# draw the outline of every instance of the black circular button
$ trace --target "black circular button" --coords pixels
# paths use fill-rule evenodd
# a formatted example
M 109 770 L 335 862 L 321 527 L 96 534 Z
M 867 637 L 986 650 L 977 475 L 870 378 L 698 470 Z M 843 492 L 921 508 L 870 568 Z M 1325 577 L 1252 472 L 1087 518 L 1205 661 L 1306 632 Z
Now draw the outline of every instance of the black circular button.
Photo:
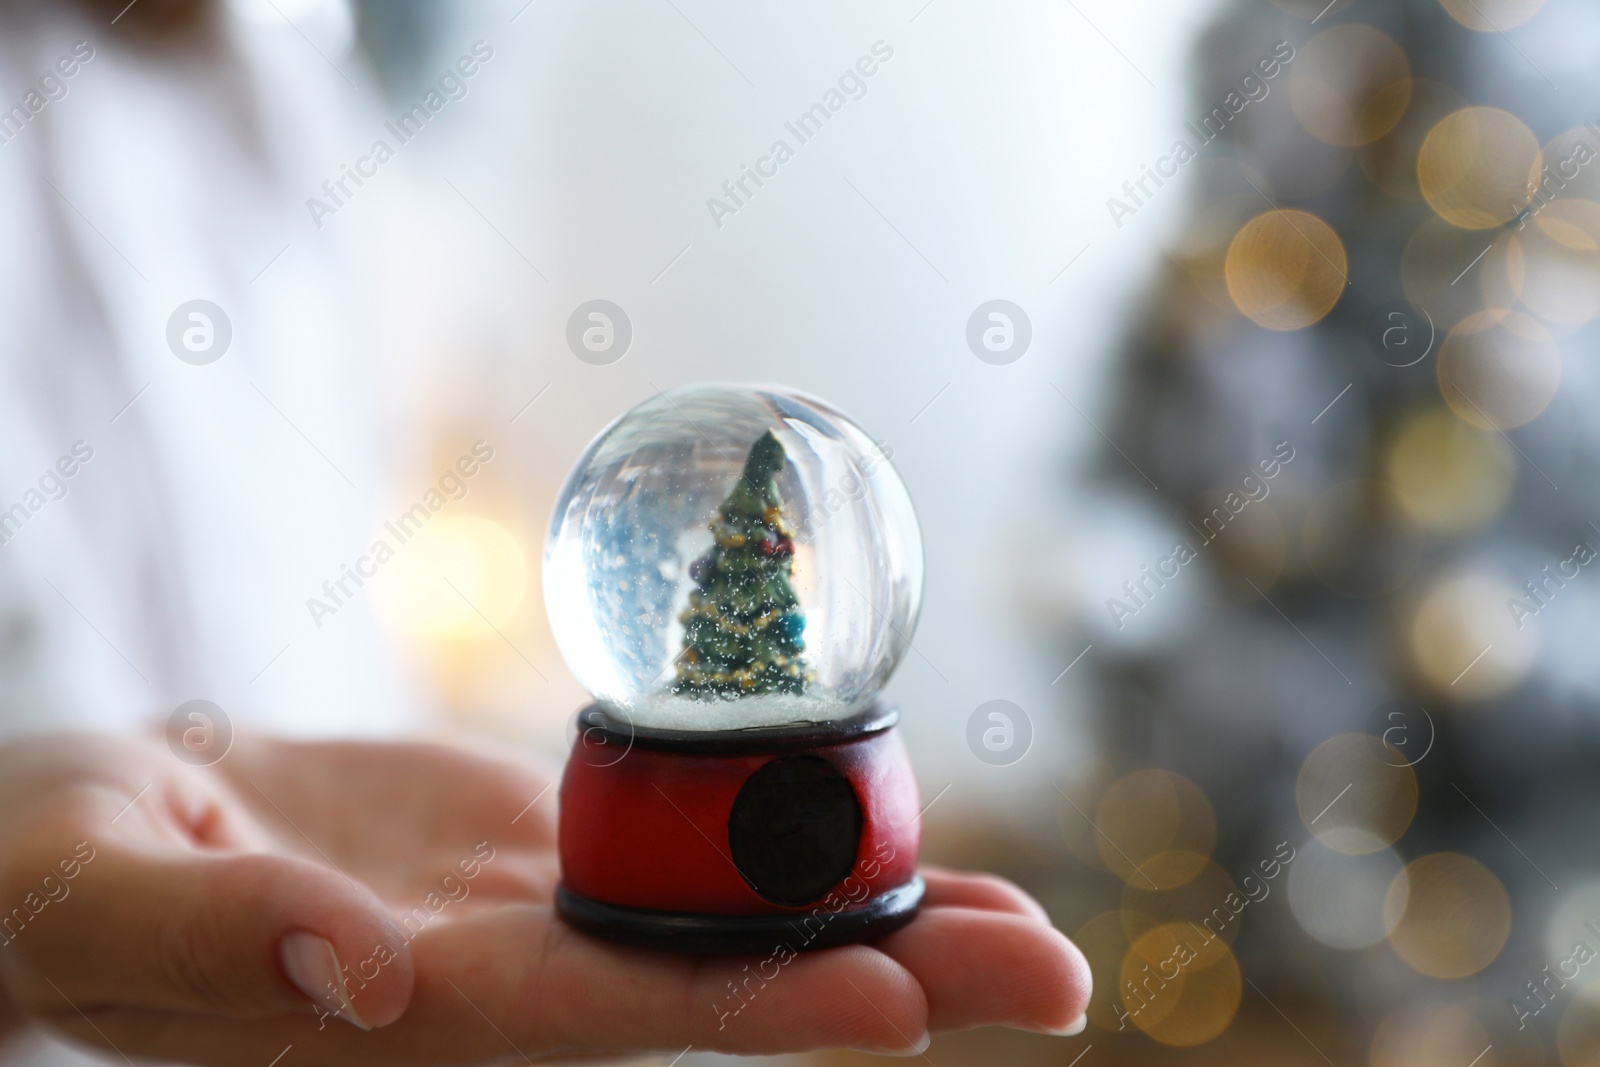
M 818 900 L 850 873 L 857 855 L 863 820 L 860 803 L 850 782 L 829 761 L 813 754 L 783 757 L 765 764 L 747 779 L 734 801 L 728 825 L 733 862 L 746 882 L 768 902 L 796 907 Z

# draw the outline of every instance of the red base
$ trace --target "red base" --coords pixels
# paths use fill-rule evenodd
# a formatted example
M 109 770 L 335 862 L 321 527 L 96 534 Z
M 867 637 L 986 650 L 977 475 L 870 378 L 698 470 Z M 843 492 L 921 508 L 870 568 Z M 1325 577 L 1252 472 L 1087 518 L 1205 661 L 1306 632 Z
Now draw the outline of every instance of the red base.
M 880 708 L 840 724 L 694 735 L 632 729 L 588 708 L 561 784 L 559 836 L 566 916 L 578 927 L 605 935 L 608 915 L 630 917 L 618 938 L 640 943 L 638 913 L 677 923 L 727 917 L 731 929 L 761 929 L 755 917 L 801 918 L 816 913 L 862 916 L 857 924 L 841 923 L 829 939 L 864 940 L 910 920 L 921 897 L 907 888 L 914 882 L 920 835 L 918 793 L 907 753 L 893 726 L 895 715 Z M 798 755 L 824 759 L 849 786 L 831 782 L 830 804 L 859 804 L 859 831 L 850 865 L 832 885 L 801 904 L 788 899 L 752 867 L 747 829 L 729 833 L 736 803 L 752 774 L 777 760 Z M 803 795 L 790 810 L 778 806 L 761 808 L 775 825 L 804 820 L 811 811 Z M 730 951 L 728 947 L 701 949 L 667 937 L 662 944 L 704 951 Z

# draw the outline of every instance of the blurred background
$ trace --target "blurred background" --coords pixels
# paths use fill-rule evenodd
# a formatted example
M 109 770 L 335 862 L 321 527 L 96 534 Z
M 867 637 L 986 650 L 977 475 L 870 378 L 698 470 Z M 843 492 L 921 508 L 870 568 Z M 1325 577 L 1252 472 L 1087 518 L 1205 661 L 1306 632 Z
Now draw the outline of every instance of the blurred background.
M 662 389 L 706 379 L 780 382 L 827 398 L 888 445 L 921 513 L 929 574 L 915 647 L 891 685 L 921 779 L 927 859 L 1006 873 L 1038 896 L 1089 956 L 1097 984 L 1087 1033 L 1067 1040 L 987 1030 L 934 1040 L 934 1064 L 1582 1065 L 1600 1063 L 1600 730 L 1598 438 L 1581 411 L 1600 400 L 1591 354 L 1600 300 L 1600 8 L 1587 0 L 1252 0 L 1198 4 L 931 0 L 750 9 L 704 1 L 235 0 L 220 17 L 243 70 L 189 58 L 182 3 L 85 4 L 101 52 L 26 131 L 72 179 L 41 190 L 103 292 L 128 293 L 152 390 L 136 418 L 264 419 L 282 439 L 260 462 L 283 475 L 255 556 L 279 559 L 285 584 L 263 593 L 251 653 L 199 679 L 178 669 L 122 696 L 115 677 L 144 658 L 131 631 L 85 668 L 107 700 L 141 708 L 206 693 L 242 724 L 325 733 L 361 727 L 370 690 L 327 682 L 373 632 L 396 638 L 410 727 L 560 757 L 582 692 L 561 664 L 539 594 L 543 532 L 560 483 L 588 441 L 613 418 Z M 156 224 L 140 227 L 138 181 L 116 210 L 105 167 L 159 180 L 176 166 L 140 127 L 157 97 L 139 70 L 179 70 L 178 86 L 251 79 L 260 140 L 293 148 L 259 208 L 227 181 L 228 154 L 187 142 L 189 210 L 229 222 L 238 285 L 206 290 Z M 467 492 L 348 611 L 312 628 L 303 603 L 478 440 L 495 450 Z M 231 315 L 236 351 L 203 386 L 168 354 L 162 329 L 176 306 L 203 296 Z M 632 330 L 621 358 L 595 364 L 568 346 L 568 317 L 593 299 L 613 302 Z M 367 308 L 366 327 L 338 339 L 299 321 L 297 287 Z M 367 403 L 386 448 L 365 461 L 329 390 Z M 347 381 L 263 371 L 288 353 L 362 361 Z M 7 103 L 63 47 L 8 62 Z M 0 148 L 0 184 L 27 185 L 21 134 Z M 1014 331 L 999 347 L 972 342 L 995 300 Z M 991 701 L 1006 701 L 1010 743 L 982 744 Z M 821 100 L 832 116 L 802 143 L 787 126 Z M 761 182 L 744 178 L 781 138 L 795 150 Z M 4 466 L 11 497 L 38 473 L 28 455 Z M 784 1062 L 845 1065 L 871 1057 L 828 1053 Z M 827 99 L 863 56 L 877 68 Z M 349 522 L 307 522 L 330 499 Z M 134 373 L 103 415 L 140 389 Z

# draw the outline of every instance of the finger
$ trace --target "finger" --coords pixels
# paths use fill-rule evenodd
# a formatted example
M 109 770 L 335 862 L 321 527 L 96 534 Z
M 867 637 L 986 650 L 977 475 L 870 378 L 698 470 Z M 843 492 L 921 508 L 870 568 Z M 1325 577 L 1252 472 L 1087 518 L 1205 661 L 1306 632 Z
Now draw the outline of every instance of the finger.
M 524 962 L 515 985 L 521 1003 L 541 1005 L 540 1018 L 522 1020 L 529 1043 L 547 1051 L 572 1049 L 617 1054 L 647 1050 L 680 1051 L 686 1046 L 738 1054 L 760 1054 L 828 1047 L 900 1051 L 918 1046 L 927 1028 L 927 1003 L 916 981 L 906 969 L 874 948 L 857 946 L 819 952 L 801 952 L 799 937 L 764 954 L 739 957 L 693 957 L 624 948 L 571 931 L 549 909 L 524 907 L 485 917 L 476 931 L 459 922 L 445 959 L 429 955 L 447 971 L 465 971 L 468 962 L 498 951 L 485 938 L 500 942 L 508 913 L 523 927 Z M 455 978 L 451 991 L 463 999 L 504 1000 L 505 992 L 485 983 L 482 970 Z M 617 1004 L 627 1003 L 626 1019 L 618 1017 Z
M 905 967 L 917 979 L 927 998 L 930 1027 L 936 1031 L 962 1029 L 985 1025 L 1003 1025 L 1055 1033 L 1074 1033 L 1086 1009 L 1092 986 L 1091 972 L 1081 952 L 1059 932 L 1028 917 L 960 907 L 927 907 L 914 923 L 874 944 Z
M 938 867 L 924 866 L 920 871 L 926 884 L 924 906 L 959 906 L 1014 914 L 1048 923 L 1048 915 L 1040 904 L 1012 882 L 991 874 L 961 872 Z
M 927 1029 L 927 1002 L 908 970 L 874 948 L 857 946 L 812 953 L 700 958 L 624 949 L 569 931 L 548 907 L 506 904 L 425 929 L 412 943 L 417 972 L 412 1004 L 394 1025 L 365 1033 L 308 1018 L 231 1022 L 214 1019 L 166 1019 L 146 1013 L 110 1013 L 94 1017 L 104 1039 L 76 1018 L 59 1020 L 61 1027 L 105 1048 L 107 1043 L 155 1058 L 200 1063 L 268 1062 L 292 1042 L 298 1067 L 379 1063 L 394 1066 L 666 1053 L 668 1059 L 692 1045 L 696 1050 L 755 1055 L 838 1047 L 901 1052 L 917 1046 Z
M 79 1007 L 129 1007 L 245 1019 L 309 1011 L 311 1000 L 359 1027 L 385 1026 L 401 1015 L 409 999 L 413 982 L 412 963 L 403 938 L 374 894 L 335 871 L 300 859 L 259 854 L 223 855 L 212 853 L 154 855 L 104 843 L 86 862 L 64 896 L 41 911 L 13 941 L 5 958 L 7 985 L 25 1010 L 38 1014 L 73 1015 Z

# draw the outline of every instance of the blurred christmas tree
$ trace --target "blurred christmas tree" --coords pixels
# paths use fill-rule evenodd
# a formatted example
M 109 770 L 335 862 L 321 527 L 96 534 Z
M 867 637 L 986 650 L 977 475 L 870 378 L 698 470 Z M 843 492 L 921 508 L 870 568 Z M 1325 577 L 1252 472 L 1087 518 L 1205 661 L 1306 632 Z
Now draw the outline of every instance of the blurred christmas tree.
M 1113 774 L 1157 765 L 1197 783 L 1216 815 L 1215 865 L 1235 879 L 1284 840 L 1299 849 L 1282 895 L 1247 918 L 1233 950 L 1249 983 L 1190 1038 L 1137 1018 L 1163 1044 L 1201 1044 L 1238 1016 L 1215 1049 L 1265 1036 L 1283 1046 L 1273 1057 L 1235 1054 L 1231 1061 L 1445 1063 L 1441 1042 L 1460 1040 L 1468 1062 L 1492 1042 L 1500 1063 L 1553 1063 L 1527 1042 L 1561 1028 L 1563 1064 L 1600 1053 L 1600 1013 L 1566 992 L 1522 1030 L 1530 978 L 1587 931 L 1566 915 L 1592 914 L 1570 889 L 1597 874 L 1587 826 L 1600 804 L 1600 663 L 1591 652 L 1600 588 L 1582 562 L 1597 541 L 1593 503 L 1600 481 L 1600 434 L 1591 415 L 1600 384 L 1590 368 L 1600 320 L 1600 164 L 1600 132 L 1590 125 L 1600 66 L 1562 42 L 1593 34 L 1597 9 L 1577 1 L 1404 0 L 1388 6 L 1319 0 L 1238 0 L 1205 34 L 1195 112 L 1237 116 L 1185 169 L 1189 214 L 1127 343 L 1095 483 L 1108 501 L 1139 497 L 1157 544 L 1193 539 L 1227 493 L 1282 441 L 1295 449 L 1294 464 L 1204 548 L 1199 565 L 1154 584 L 1136 619 L 1108 627 L 1102 602 L 1085 605 L 1096 648 L 1101 732 Z M 1437 910 L 1435 891 L 1465 901 L 1458 917 L 1415 935 Z M 1097 972 L 1097 989 L 1116 990 L 1125 944 Z M 1294 51 L 1275 75 L 1261 62 L 1286 40 Z M 1128 882 L 1119 930 L 1140 922 Z M 1443 944 L 1472 946 L 1454 967 L 1440 962 Z M 1120 1062 L 1169 1062 L 1133 1044 Z M 1435 1026 L 1440 997 L 1458 1014 Z
M 697 586 L 680 618 L 684 626 L 684 647 L 672 691 L 685 694 L 728 697 L 748 694 L 804 692 L 806 681 L 802 653 L 805 620 L 791 585 L 794 545 L 775 480 L 787 457 L 781 444 L 769 430 L 752 446 L 739 480 L 708 525 L 714 537 L 713 549 L 693 564 L 689 573 Z

